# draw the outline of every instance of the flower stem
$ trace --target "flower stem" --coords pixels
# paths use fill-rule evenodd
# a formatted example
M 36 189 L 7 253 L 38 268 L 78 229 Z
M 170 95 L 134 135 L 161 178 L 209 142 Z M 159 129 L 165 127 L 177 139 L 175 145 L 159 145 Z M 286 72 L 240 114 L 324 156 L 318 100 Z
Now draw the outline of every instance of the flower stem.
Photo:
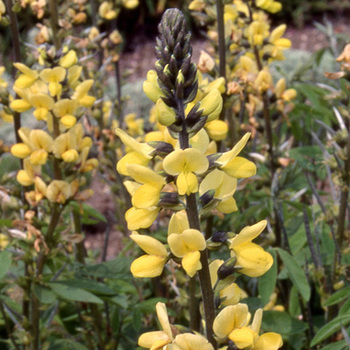
M 61 43 L 60 39 L 58 35 L 59 26 L 58 17 L 58 2 L 55 0 L 49 0 L 50 21 L 51 25 L 52 32 L 53 38 L 53 42 L 56 49 L 58 51 L 61 47 Z

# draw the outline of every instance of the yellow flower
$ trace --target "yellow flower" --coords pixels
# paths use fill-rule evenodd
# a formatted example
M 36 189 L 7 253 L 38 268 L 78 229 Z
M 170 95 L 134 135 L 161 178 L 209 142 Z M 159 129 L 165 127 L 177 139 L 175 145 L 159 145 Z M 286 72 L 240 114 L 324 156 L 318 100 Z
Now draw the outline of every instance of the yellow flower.
M 159 200 L 161 190 L 166 183 L 164 178 L 158 174 L 154 171 L 148 168 L 141 165 L 135 164 L 127 164 L 126 167 L 128 174 L 137 182 L 142 184 L 132 195 L 132 203 L 134 207 L 139 209 L 148 208 L 157 205 Z
M 167 251 L 164 245 L 156 239 L 149 236 L 143 235 L 139 235 L 135 230 L 130 237 L 134 241 L 135 241 L 140 248 L 148 254 L 140 257 L 133 261 L 130 269 L 134 277 L 148 277 L 152 278 L 161 275 L 167 258 Z
M 208 122 L 209 122 L 219 117 L 222 107 L 223 102 L 221 94 L 218 89 L 215 88 L 210 91 L 200 102 L 200 109 L 203 109 L 202 114 L 204 116 L 208 116 L 207 121 Z
M 35 108 L 34 115 L 38 121 L 42 120 L 46 121 L 49 111 L 53 109 L 54 104 L 54 100 L 48 95 L 43 93 L 37 93 L 39 94 L 34 94 L 29 96 L 29 101 L 31 105 Z
M 73 100 L 77 100 L 82 107 L 91 107 L 95 101 L 96 99 L 95 97 L 88 95 L 88 93 L 91 88 L 93 84 L 93 80 L 91 78 L 90 80 L 86 80 L 78 85 L 75 89 L 75 92 L 72 97 Z
M 162 91 L 159 86 L 157 82 L 157 74 L 155 70 L 149 70 L 147 74 L 147 79 L 143 84 L 143 90 L 149 99 L 155 103 L 156 103 L 158 99 L 162 96 L 164 96 Z
M 139 4 L 139 1 L 137 0 L 122 0 L 123 2 L 123 6 L 128 9 L 132 9 L 136 8 Z
M 227 135 L 228 131 L 228 127 L 227 123 L 221 120 L 214 120 L 205 124 L 205 128 L 209 135 L 212 140 L 217 141 L 221 141 L 225 139 Z
M 54 142 L 53 148 L 53 152 L 56 158 L 60 158 L 69 163 L 78 161 L 79 155 L 77 151 L 77 140 L 76 135 L 72 132 L 68 132 L 63 134 L 62 134 L 55 139 Z
M 143 209 L 139 209 L 132 207 L 125 213 L 125 218 L 127 222 L 128 228 L 131 231 L 150 227 L 157 217 L 158 213 L 160 210 L 160 208 L 154 206 L 154 207 L 147 208 Z
M 23 160 L 23 169 L 19 170 L 19 171 L 16 178 L 19 183 L 23 186 L 29 186 L 33 184 L 34 184 L 35 180 L 36 177 L 40 176 L 41 170 L 41 166 L 33 166 L 30 162 L 29 158 Z
M 149 162 L 152 157 L 152 153 L 154 153 L 154 148 L 145 143 L 140 143 L 130 136 L 124 131 L 118 128 L 115 131 L 117 135 L 121 140 L 124 145 L 130 150 L 117 164 L 117 171 L 121 174 L 127 176 L 129 175 L 126 168 L 127 164 L 137 164 L 147 166 Z
M 48 153 L 52 151 L 53 143 L 52 137 L 45 132 L 45 131 L 37 129 L 35 130 L 31 130 L 28 128 L 22 127 L 18 132 L 23 142 L 15 145 L 11 147 L 11 153 L 15 156 L 22 159 L 30 156 L 30 163 L 33 165 L 41 165 L 45 164 L 48 156 Z
M 2 15 L 6 12 L 6 8 L 4 2 L 1 0 L 0 1 L 0 22 L 2 18 Z
M 100 17 L 104 18 L 108 20 L 111 20 L 117 17 L 118 13 L 114 8 L 113 10 L 113 3 L 112 3 L 108 1 L 104 1 L 100 6 L 99 9 L 99 13 Z
M 267 11 L 272 13 L 276 13 L 280 11 L 282 8 L 281 2 L 280 4 L 279 2 L 272 0 L 257 0 L 255 5 Z
M 185 333 L 176 336 L 174 341 L 172 344 L 172 350 L 214 350 L 213 346 L 209 343 L 207 339 L 202 336 L 197 334 Z
M 200 231 L 193 229 L 187 229 L 180 233 L 171 233 L 168 237 L 168 241 L 169 247 L 173 254 L 177 257 L 182 258 L 182 265 L 187 274 L 191 277 L 195 276 L 196 271 L 200 270 L 202 267 L 200 260 L 200 251 L 206 249 L 206 244 L 205 239 L 203 235 Z
M 222 212 L 229 213 L 238 210 L 235 200 L 233 198 L 233 194 L 235 193 L 237 185 L 237 179 L 232 177 L 228 175 L 223 171 L 216 169 L 208 174 L 203 180 L 200 185 L 199 191 L 200 195 L 205 193 L 210 190 L 215 190 L 214 197 L 222 202 L 224 202 L 222 208 L 226 208 L 225 202 L 229 200 L 229 208 Z
M 164 158 L 163 163 L 163 167 L 166 173 L 170 175 L 178 176 L 176 182 L 179 194 L 182 195 L 186 194 L 189 195 L 198 191 L 198 182 L 196 174 L 202 174 L 208 169 L 209 163 L 205 155 L 196 149 L 192 148 L 189 148 L 184 150 L 180 149 L 172 152 Z
M 20 74 L 18 78 L 16 80 L 14 86 L 21 89 L 29 87 L 37 80 L 39 76 L 38 72 L 29 68 L 23 64 L 21 63 L 14 63 L 14 66 L 23 74 Z
M 232 149 L 232 150 L 224 153 L 219 157 L 215 163 L 219 166 L 218 167 L 231 177 L 240 178 L 245 178 L 256 175 L 256 168 L 255 164 L 249 161 L 244 158 L 237 156 L 245 146 L 250 136 L 250 133 L 246 133 L 242 138 Z
M 40 78 L 44 81 L 49 84 L 49 90 L 52 97 L 59 96 L 61 95 L 62 87 L 63 86 L 59 83 L 61 82 L 65 79 L 66 75 L 66 71 L 64 68 L 60 67 L 56 67 L 52 69 L 49 68 L 45 69 L 40 72 Z
M 69 68 L 76 64 L 78 62 L 78 58 L 76 52 L 73 50 L 69 50 L 67 54 L 62 57 L 59 61 L 59 65 L 64 68 Z
M 157 316 L 160 324 L 163 330 L 161 331 L 148 332 L 141 335 L 138 341 L 138 345 L 145 348 L 155 350 L 159 350 L 164 348 L 168 344 L 172 343 L 173 339 L 173 335 L 172 333 L 171 326 L 168 319 L 166 305 L 163 303 L 158 302 L 156 306 Z
M 232 249 L 234 255 L 237 258 L 236 267 L 240 268 L 240 272 L 251 277 L 259 277 L 269 270 L 273 263 L 273 257 L 261 247 L 251 241 L 259 235 L 265 228 L 267 224 L 266 219 L 254 225 L 245 227 L 242 231 L 231 240 L 230 249 Z
M 14 86 L 13 88 L 16 93 L 22 98 L 20 99 L 16 99 L 10 102 L 10 108 L 16 112 L 21 113 L 26 111 L 32 108 L 32 106 L 29 101 L 29 96 L 27 89 L 21 89 Z
M 53 112 L 55 116 L 60 118 L 60 122 L 67 128 L 69 128 L 73 127 L 76 123 L 76 118 L 74 115 L 76 109 L 78 105 L 77 101 L 76 100 L 64 99 L 59 100 L 61 101 L 56 102 L 53 108 Z
M 46 197 L 50 202 L 54 202 L 62 204 L 66 202 L 66 200 L 73 196 L 74 194 L 72 185 L 67 182 L 59 180 L 53 180 L 47 187 L 46 193 Z
M 157 121 L 161 124 L 165 126 L 169 126 L 175 122 L 176 120 L 176 113 L 174 109 L 170 107 L 167 106 L 161 98 L 159 98 L 156 104 Z

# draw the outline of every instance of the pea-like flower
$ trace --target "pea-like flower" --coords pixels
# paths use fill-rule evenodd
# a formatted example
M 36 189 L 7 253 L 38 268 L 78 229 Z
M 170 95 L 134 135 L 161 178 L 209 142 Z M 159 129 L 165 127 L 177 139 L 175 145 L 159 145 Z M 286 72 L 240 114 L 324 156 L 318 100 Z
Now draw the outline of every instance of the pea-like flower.
M 240 267 L 240 272 L 251 277 L 257 277 L 262 275 L 269 270 L 273 263 L 273 257 L 261 247 L 251 241 L 259 235 L 265 228 L 267 224 L 266 219 L 254 225 L 245 227 L 240 233 L 233 238 L 230 245 L 230 249 L 232 249 L 233 255 L 237 258 L 236 267 Z
M 222 154 L 215 162 L 218 166 L 223 171 L 230 176 L 236 178 L 245 178 L 250 177 L 256 174 L 256 167 L 254 163 L 242 157 L 238 157 L 238 153 L 239 154 L 246 144 L 250 136 L 250 133 L 246 133 L 238 143 L 229 151 Z
M 141 335 L 138 341 L 138 345 L 148 349 L 157 350 L 163 349 L 166 345 L 172 343 L 173 337 L 171 326 L 168 318 L 166 306 L 164 303 L 157 302 L 156 306 L 156 310 L 158 319 L 161 326 L 163 330 L 159 331 L 148 332 Z
M 205 239 L 202 233 L 195 229 L 186 229 L 180 233 L 171 233 L 168 237 L 168 243 L 171 250 L 173 254 L 177 257 L 182 258 L 182 265 L 187 274 L 191 277 L 193 277 L 197 271 L 201 269 L 202 267 L 200 260 L 200 252 L 206 248 L 206 244 Z
M 133 261 L 130 269 L 134 277 L 148 277 L 152 278 L 161 275 L 162 272 L 167 259 L 167 250 L 163 244 L 156 239 L 152 237 L 144 235 L 140 235 L 135 230 L 130 237 L 131 239 L 135 241 L 140 248 L 148 254 L 140 257 Z
M 263 309 L 258 309 L 255 313 L 253 321 L 251 325 L 249 325 L 250 315 L 247 304 L 239 304 L 228 306 L 221 311 L 214 320 L 213 327 L 214 333 L 222 340 L 229 339 L 233 341 L 238 349 L 278 350 L 283 344 L 281 336 L 279 334 L 271 332 L 259 336 L 263 312 Z
M 62 86 L 60 83 L 64 80 L 66 75 L 66 71 L 64 68 L 60 67 L 56 67 L 54 68 L 47 68 L 41 71 L 40 76 L 40 78 L 44 81 L 49 84 L 49 90 L 52 97 L 59 96 L 61 95 L 62 90 Z
M 202 174 L 208 169 L 209 163 L 205 155 L 196 149 L 192 148 L 188 148 L 184 150 L 180 149 L 172 152 L 167 156 L 165 158 L 163 162 L 163 167 L 166 173 L 170 175 L 178 176 L 176 182 L 179 194 L 182 195 L 186 194 L 189 195 L 198 191 L 198 180 L 196 174 Z

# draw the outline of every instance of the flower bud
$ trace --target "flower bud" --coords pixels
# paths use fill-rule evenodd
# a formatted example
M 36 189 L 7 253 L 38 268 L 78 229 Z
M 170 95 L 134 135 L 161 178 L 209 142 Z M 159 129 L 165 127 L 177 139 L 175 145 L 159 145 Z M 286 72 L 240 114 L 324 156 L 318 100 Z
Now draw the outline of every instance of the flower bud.
M 221 281 L 222 280 L 232 275 L 235 271 L 236 259 L 237 261 L 236 257 L 232 257 L 225 261 L 219 268 L 217 272 L 218 277 Z
M 167 106 L 161 98 L 159 98 L 156 104 L 156 109 L 157 121 L 161 124 L 165 126 L 168 126 L 172 124 L 176 121 L 176 113 L 174 109 L 170 107 Z

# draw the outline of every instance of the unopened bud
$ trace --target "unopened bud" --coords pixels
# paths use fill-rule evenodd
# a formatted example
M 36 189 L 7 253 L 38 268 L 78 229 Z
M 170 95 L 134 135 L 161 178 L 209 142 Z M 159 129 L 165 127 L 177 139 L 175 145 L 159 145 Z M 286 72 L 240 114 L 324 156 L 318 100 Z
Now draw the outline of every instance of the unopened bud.
M 213 242 L 224 243 L 227 241 L 227 232 L 223 231 L 216 231 L 212 236 L 212 240 Z
M 157 155 L 163 158 L 169 154 L 170 153 L 174 151 L 174 147 L 170 144 L 166 142 L 160 141 L 152 141 L 147 143 L 149 145 L 155 149 L 155 155 Z
M 235 271 L 236 259 L 237 261 L 236 257 L 232 257 L 225 261 L 219 268 L 217 272 L 218 277 L 221 281 L 222 280 L 232 275 Z

